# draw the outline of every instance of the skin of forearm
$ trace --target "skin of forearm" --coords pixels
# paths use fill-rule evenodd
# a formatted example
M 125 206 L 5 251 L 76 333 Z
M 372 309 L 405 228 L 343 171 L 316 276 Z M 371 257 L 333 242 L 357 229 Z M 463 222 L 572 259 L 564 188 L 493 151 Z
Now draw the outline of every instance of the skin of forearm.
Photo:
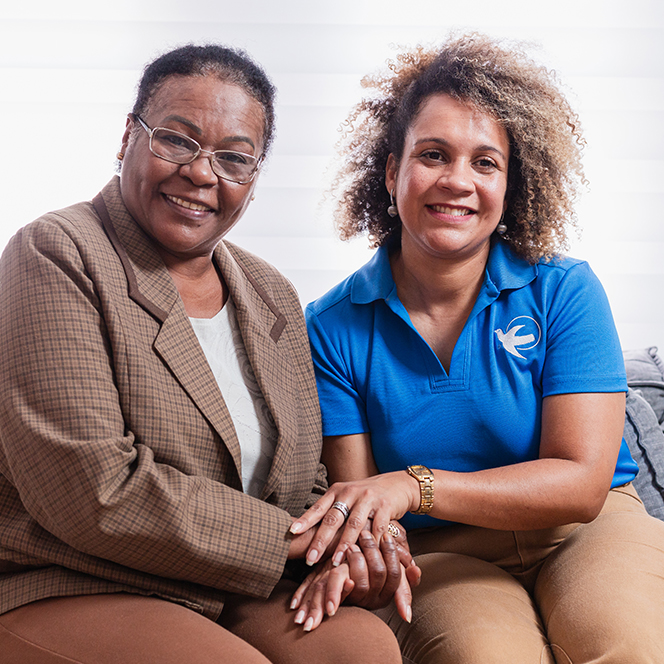
M 499 530 L 528 530 L 552 527 L 575 522 L 586 522 L 595 518 L 603 505 L 610 486 L 610 476 L 603 482 L 583 465 L 571 460 L 553 458 L 536 460 L 497 468 L 465 473 L 432 469 L 434 476 L 434 503 L 429 515 L 439 519 Z M 392 504 L 407 505 L 407 511 L 415 512 L 420 506 L 420 483 L 404 470 L 369 476 L 382 488 L 376 493 L 389 496 Z M 360 477 L 344 478 L 342 473 L 335 473 L 335 480 L 350 482 L 362 481 Z M 393 518 L 400 518 L 401 514 L 392 514 Z
M 546 528 L 576 522 L 588 522 L 595 518 L 600 511 L 610 487 L 610 477 L 604 483 L 592 477 L 585 467 L 573 461 L 562 459 L 542 459 L 491 469 L 467 473 L 434 470 L 434 504 L 430 515 L 436 518 L 499 530 L 526 530 Z M 412 478 L 405 473 L 404 484 Z M 415 508 L 420 507 L 418 494 Z
M 434 504 L 430 515 L 436 518 L 494 529 L 523 530 L 551 527 L 569 523 L 590 521 L 599 513 L 609 491 L 622 436 L 624 417 L 624 393 L 609 394 L 574 394 L 549 397 L 544 400 L 540 459 L 491 469 L 464 473 L 434 469 Z M 378 473 L 371 450 L 370 433 L 326 438 L 323 451 L 331 482 L 360 480 Z M 390 492 L 409 495 L 410 512 L 418 509 L 420 502 L 419 483 L 404 470 L 390 474 Z

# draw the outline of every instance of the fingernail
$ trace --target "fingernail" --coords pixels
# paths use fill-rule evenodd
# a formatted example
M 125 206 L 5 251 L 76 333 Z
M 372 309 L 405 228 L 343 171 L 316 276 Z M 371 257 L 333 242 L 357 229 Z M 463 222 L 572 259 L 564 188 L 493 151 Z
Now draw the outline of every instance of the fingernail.
M 294 620 L 295 624 L 302 624 L 304 621 L 305 616 L 305 612 L 304 610 L 300 610 L 296 615 Z
M 406 619 L 408 623 L 411 623 L 412 619 L 412 608 L 409 606 L 408 605 L 406 612 Z
M 393 538 L 389 532 L 385 532 L 383 535 L 383 540 L 387 543 L 393 543 Z
M 354 544 L 349 547 L 354 553 L 356 553 L 361 552 L 361 551 L 360 547 L 355 544 Z
M 298 604 L 298 600 L 297 598 L 293 598 L 290 604 L 290 609 L 293 610 L 297 608 Z
M 296 522 L 291 525 L 290 530 L 291 534 L 296 534 L 301 531 L 302 527 L 302 523 Z
M 333 559 L 333 566 L 338 567 L 341 563 L 343 561 L 344 553 L 343 551 L 336 553 Z
M 307 553 L 306 562 L 306 564 L 310 566 L 314 565 L 317 561 L 318 557 L 318 553 L 314 548 Z
M 303 630 L 306 632 L 310 632 L 313 627 L 313 623 L 314 621 L 312 617 L 308 618 L 305 624 Z
M 331 601 L 330 600 L 327 604 L 327 612 L 330 617 L 335 615 L 335 607 L 333 602 Z

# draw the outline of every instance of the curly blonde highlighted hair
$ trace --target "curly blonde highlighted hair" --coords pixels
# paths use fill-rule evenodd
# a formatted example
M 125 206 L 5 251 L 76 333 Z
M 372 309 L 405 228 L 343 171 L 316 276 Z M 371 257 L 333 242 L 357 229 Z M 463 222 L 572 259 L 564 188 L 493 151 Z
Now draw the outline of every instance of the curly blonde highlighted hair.
M 435 50 L 419 47 L 400 54 L 388 64 L 388 72 L 365 77 L 361 86 L 375 92 L 357 105 L 345 123 L 345 130 L 338 146 L 342 165 L 333 181 L 332 192 L 337 201 L 337 226 L 342 240 L 367 233 L 373 246 L 400 242 L 401 221 L 386 214 L 391 200 L 385 186 L 385 168 L 390 152 L 400 163 L 406 134 L 427 98 L 434 94 L 444 93 L 491 115 L 506 129 L 510 144 L 510 158 L 508 168 L 507 208 L 502 222 L 508 227 L 503 237 L 516 253 L 532 263 L 568 250 L 568 227 L 576 227 L 575 200 L 586 183 L 581 162 L 581 152 L 584 145 L 578 118 L 559 88 L 555 74 L 528 57 L 520 45 L 510 45 L 509 50 L 491 38 L 475 33 L 452 38 Z

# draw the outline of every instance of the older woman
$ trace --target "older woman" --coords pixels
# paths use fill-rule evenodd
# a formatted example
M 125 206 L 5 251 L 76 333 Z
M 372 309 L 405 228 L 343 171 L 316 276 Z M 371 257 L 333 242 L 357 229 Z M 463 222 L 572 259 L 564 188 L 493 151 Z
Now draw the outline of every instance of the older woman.
M 290 536 L 289 526 L 326 488 L 319 458 L 321 444 L 318 402 L 303 316 L 294 289 L 274 268 L 247 252 L 221 240 L 247 209 L 274 134 L 274 89 L 264 72 L 242 52 L 218 46 L 188 46 L 163 55 L 146 68 L 122 140 L 120 173 L 91 201 L 48 214 L 20 231 L 9 244 L 0 263 L 0 647 L 3 662 L 142 662 L 398 662 L 400 653 L 391 631 L 367 610 L 350 607 L 305 639 L 291 620 L 288 603 L 295 585 L 282 578 L 287 560 L 302 557 L 312 536 Z M 380 549 L 394 567 L 395 546 L 387 541 Z
M 587 263 L 562 256 L 576 192 L 582 183 L 579 121 L 548 72 L 516 49 L 506 49 L 487 38 L 475 35 L 450 40 L 438 51 L 418 50 L 402 55 L 387 75 L 364 81 L 377 91 L 354 112 L 342 151 L 347 163 L 338 178 L 342 238 L 367 232 L 378 251 L 369 263 L 308 308 L 307 315 L 323 415 L 324 457 L 334 486 L 293 528 L 299 534 L 324 517 L 307 555 L 314 562 L 350 512 L 334 561 L 339 560 L 369 516 L 378 537 L 391 519 L 402 517 L 423 581 L 414 592 L 412 624 L 400 621 L 391 607 L 380 613 L 396 632 L 406 660 L 421 663 L 629 663 L 664 661 L 664 524 L 648 516 L 630 483 L 637 470 L 622 439 L 626 385 L 620 347 L 605 294 Z M 303 588 L 295 597 L 309 614 L 319 616 L 322 606 L 335 606 L 346 571 L 330 569 L 314 590 Z

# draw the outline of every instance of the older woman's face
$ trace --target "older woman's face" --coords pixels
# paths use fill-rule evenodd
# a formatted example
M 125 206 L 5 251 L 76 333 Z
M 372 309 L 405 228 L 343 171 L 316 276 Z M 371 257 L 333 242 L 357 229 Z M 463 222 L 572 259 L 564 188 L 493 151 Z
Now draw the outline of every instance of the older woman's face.
M 148 134 L 136 122 L 129 119 L 123 140 L 124 156 L 121 173 L 121 193 L 126 206 L 135 220 L 153 241 L 165 261 L 181 261 L 203 256 L 210 257 L 214 247 L 242 216 L 251 198 L 256 179 L 248 184 L 237 184 L 221 179 L 213 172 L 209 158 L 202 154 L 190 164 L 182 165 L 171 163 L 155 156 L 150 151 Z M 141 117 L 150 128 L 165 127 L 189 136 L 198 142 L 204 150 L 231 150 L 260 157 L 262 151 L 264 119 L 262 105 L 237 85 L 219 80 L 216 76 L 192 77 L 173 76 L 165 80 L 155 93 Z
M 389 191 L 394 190 L 402 226 L 402 246 L 433 257 L 460 259 L 477 255 L 488 255 L 489 239 L 499 222 L 505 208 L 509 151 L 509 140 L 505 129 L 491 116 L 469 105 L 460 102 L 445 94 L 435 94 L 426 101 L 407 132 L 402 158 L 399 165 L 391 154 L 388 160 L 386 184 Z

